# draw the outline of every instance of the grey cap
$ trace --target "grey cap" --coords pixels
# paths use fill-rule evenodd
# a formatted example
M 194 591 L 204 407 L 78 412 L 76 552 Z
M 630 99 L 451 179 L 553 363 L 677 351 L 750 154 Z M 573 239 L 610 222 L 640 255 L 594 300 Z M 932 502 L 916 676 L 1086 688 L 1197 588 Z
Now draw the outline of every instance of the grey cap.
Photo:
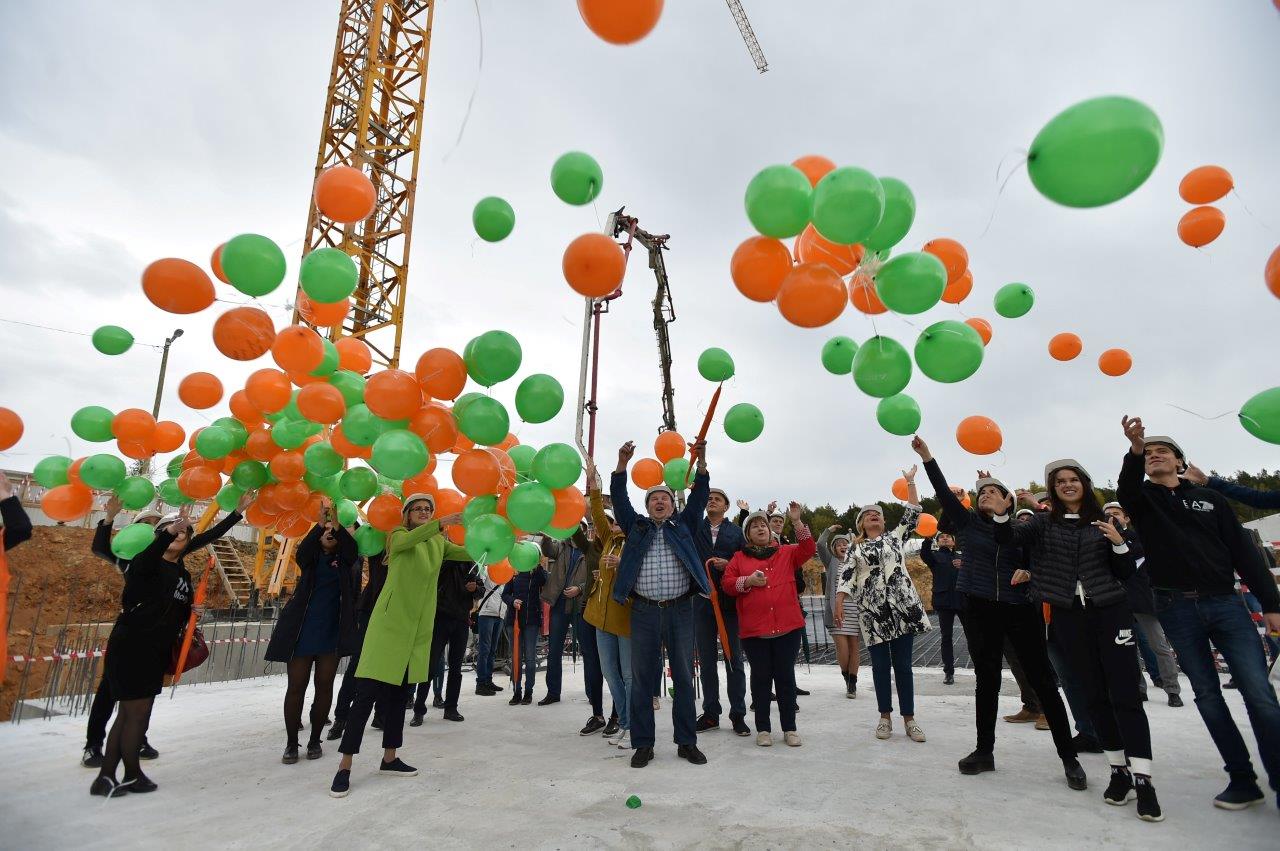
M 409 511 L 413 503 L 421 501 L 427 501 L 430 505 L 434 513 L 436 506 L 435 498 L 431 494 L 425 493 L 416 493 L 411 495 L 404 501 L 402 509 L 402 516 L 407 517 Z
M 1041 503 L 1046 501 L 1049 499 L 1049 495 L 1047 491 L 1041 491 L 1033 494 L 1033 499 Z
M 162 518 L 162 514 L 154 508 L 149 508 L 138 512 L 133 519 L 134 523 L 144 522 L 145 521 L 153 518 L 158 522 Z
M 1175 454 L 1179 459 L 1185 459 L 1185 454 L 1179 444 L 1170 437 L 1162 435 L 1153 435 L 1144 439 L 1144 447 L 1155 444 L 1168 446 Z
M 756 519 L 763 519 L 768 526 L 768 516 L 766 512 L 762 510 L 758 510 L 749 514 L 745 519 L 741 527 L 744 535 L 749 528 L 752 522 Z
M 1116 508 L 1122 511 L 1124 510 L 1123 506 L 1119 502 L 1113 501 L 1105 503 L 1102 507 L 1104 511 L 1108 508 Z
M 1010 491 L 1002 481 L 992 477 L 984 477 L 977 480 L 975 484 L 975 493 L 980 492 L 983 487 L 989 485 L 994 485 L 1007 495 Z
M 719 488 L 715 487 L 710 487 L 708 492 L 711 494 L 718 494 L 724 499 L 727 504 L 731 504 L 730 500 L 728 496 L 725 491 Z
M 1088 480 L 1092 481 L 1092 478 L 1084 467 L 1077 460 L 1070 458 L 1064 458 L 1052 462 L 1045 466 L 1044 475 L 1046 484 L 1051 488 L 1053 474 L 1060 469 L 1070 468 L 1075 470 Z M 1048 495 L 1046 492 L 1046 499 Z
M 656 493 L 660 492 L 665 493 L 675 502 L 675 495 L 673 490 L 668 486 L 664 484 L 660 484 L 649 488 L 646 491 L 644 503 L 647 508 L 651 496 Z
M 1019 517 L 1025 514 L 1034 516 L 1035 512 L 1031 509 L 1026 508 L 1022 508 L 1017 511 L 1014 516 Z

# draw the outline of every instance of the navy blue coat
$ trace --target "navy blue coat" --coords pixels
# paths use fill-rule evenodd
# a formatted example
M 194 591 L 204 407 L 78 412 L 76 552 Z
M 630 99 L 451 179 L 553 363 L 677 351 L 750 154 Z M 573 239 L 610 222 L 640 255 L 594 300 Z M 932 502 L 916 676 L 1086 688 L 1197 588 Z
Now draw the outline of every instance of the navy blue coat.
M 711 558 L 722 558 L 727 561 L 745 545 L 745 539 L 741 527 L 726 518 L 720 524 L 714 545 L 711 538 L 711 525 L 708 519 L 704 518 L 699 525 L 694 537 L 694 541 L 700 562 L 704 565 Z M 723 568 L 712 566 L 714 584 L 718 588 L 723 575 Z
M 501 599 L 507 606 L 505 624 L 512 625 L 516 612 L 514 605 L 515 600 L 521 600 L 520 621 L 521 629 L 540 628 L 542 623 L 542 603 L 540 593 L 547 580 L 547 571 L 539 565 L 532 571 L 523 573 L 519 572 L 503 587 Z
M 647 516 L 638 515 L 629 500 L 626 472 L 614 472 L 611 477 L 611 497 L 616 520 L 626 537 L 612 592 L 613 600 L 623 604 L 633 589 L 642 563 L 647 553 L 658 525 Z M 683 512 L 663 521 L 664 537 L 691 576 L 695 588 L 705 595 L 711 592 L 695 541 L 695 536 L 702 521 L 709 494 L 709 474 L 697 473 Z
M 953 610 L 958 611 L 963 609 L 963 596 L 957 588 L 959 570 L 952 564 L 955 554 L 950 548 L 933 549 L 933 539 L 925 537 L 921 550 L 921 557 L 931 572 L 933 578 L 932 605 L 934 610 Z

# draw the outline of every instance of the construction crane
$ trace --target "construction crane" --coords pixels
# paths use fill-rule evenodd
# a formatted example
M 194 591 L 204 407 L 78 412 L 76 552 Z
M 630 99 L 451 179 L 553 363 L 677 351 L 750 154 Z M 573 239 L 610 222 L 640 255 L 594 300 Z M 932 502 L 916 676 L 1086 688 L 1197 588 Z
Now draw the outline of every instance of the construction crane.
M 751 25 L 741 4 L 740 0 L 725 0 L 758 71 L 762 74 L 768 70 L 768 65 Z

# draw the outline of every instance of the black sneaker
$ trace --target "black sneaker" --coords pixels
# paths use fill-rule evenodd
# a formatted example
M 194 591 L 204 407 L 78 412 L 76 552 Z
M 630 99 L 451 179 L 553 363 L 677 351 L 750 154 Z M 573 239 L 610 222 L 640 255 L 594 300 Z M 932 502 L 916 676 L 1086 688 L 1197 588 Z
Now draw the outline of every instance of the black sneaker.
M 955 682 L 953 674 L 946 674 L 944 677 L 944 685 L 954 685 Z
M 439 695 L 435 695 L 432 704 L 433 708 L 444 708 L 445 704 L 443 698 Z
M 415 776 L 419 773 L 417 769 L 404 763 L 399 757 L 397 757 L 389 763 L 384 761 L 380 765 L 379 773 L 386 776 L 402 777 L 406 778 Z
M 543 699 L 539 700 L 537 705 L 541 706 L 545 706 L 560 702 L 560 697 L 548 694 Z
M 699 733 L 719 728 L 719 722 L 718 717 L 712 717 L 704 713 L 697 718 L 695 730 Z
M 496 693 L 501 692 L 505 690 L 503 687 L 496 685 L 493 681 L 488 681 L 486 684 L 489 689 Z
M 153 792 L 158 789 L 158 785 L 142 774 L 134 778 L 125 778 L 120 784 L 121 787 L 127 787 L 127 791 L 134 794 L 139 794 Z
M 331 785 L 329 793 L 330 797 L 339 798 L 348 796 L 350 785 L 350 770 L 346 769 L 340 769 L 336 773 Z
M 1139 776 L 1134 779 L 1137 798 L 1137 814 L 1142 820 L 1150 822 L 1161 822 L 1164 818 L 1154 788 L 1149 777 L 1145 776 Z
M 517 693 L 515 693 L 508 702 L 508 705 L 515 706 L 521 704 L 521 696 Z
M 632 768 L 644 768 L 654 757 L 654 749 L 651 747 L 637 747 L 634 752 L 630 764 Z
M 1071 741 L 1077 753 L 1102 754 L 1103 750 L 1099 741 L 1094 737 L 1086 735 L 1082 733 L 1078 733 Z
M 451 709 L 445 708 L 443 715 L 444 720 L 455 722 L 464 722 L 464 717 L 455 709 Z
M 422 726 L 425 716 L 421 713 L 415 712 L 410 721 L 409 726 L 414 727 Z
M 1184 706 L 1184 703 L 1179 694 L 1175 693 L 1170 693 L 1168 696 L 1168 705 L 1171 707 L 1179 708 Z
M 103 776 L 97 776 L 91 785 L 90 794 L 94 796 L 99 796 L 109 798 L 120 797 L 128 793 L 129 789 L 111 778 Z
M 521 705 L 531 705 L 533 701 L 531 694 L 527 694 L 520 700 Z
M 283 764 L 293 764 L 299 762 L 299 745 L 295 742 L 287 743 L 281 759 Z
M 1087 790 L 1087 777 L 1085 771 L 1077 759 L 1073 759 L 1067 760 L 1063 760 L 1064 771 L 1069 788 L 1076 790 Z
M 1135 797 L 1134 781 L 1131 773 L 1127 768 L 1113 766 L 1109 785 L 1103 796 L 1106 803 L 1117 806 L 1124 806 Z
M 328 741 L 333 741 L 341 739 L 345 728 L 345 720 L 336 720 L 328 732 L 326 738 Z
M 139 758 L 143 760 L 156 760 L 159 756 L 159 752 L 151 746 L 148 742 L 144 741 L 143 745 L 139 748 Z
M 706 764 L 707 760 L 704 754 L 698 749 L 696 745 L 679 745 L 677 752 L 678 757 L 685 759 L 692 764 L 697 765 L 701 765 Z
M 81 760 L 81 765 L 87 768 L 100 768 L 104 759 L 101 746 L 86 746 L 83 752 Z
M 993 753 L 976 750 L 958 761 L 959 772 L 966 775 L 976 775 L 981 773 L 995 770 Z
M 796 695 L 801 696 L 807 696 L 812 695 L 810 691 L 803 689 L 797 686 L 795 690 Z
M 604 719 L 593 715 L 579 732 L 579 736 L 587 736 L 592 735 L 604 728 L 607 725 Z
M 323 750 L 319 740 L 313 740 L 308 742 L 306 753 L 306 758 L 309 760 L 319 759 L 323 757 Z
M 492 696 L 496 694 L 496 692 L 491 685 L 484 683 L 478 683 L 475 688 L 475 694 L 479 696 Z
M 1248 780 L 1243 779 L 1232 779 L 1227 788 L 1214 798 L 1213 804 L 1217 808 L 1234 811 L 1242 810 L 1254 805 L 1265 803 L 1265 796 L 1255 780 Z
M 620 726 L 616 717 L 611 717 L 607 722 L 601 733 L 602 737 L 609 738 L 616 736 L 620 729 Z
M 746 723 L 744 717 L 740 716 L 730 716 L 735 734 L 742 737 L 749 737 L 752 733 L 751 729 Z

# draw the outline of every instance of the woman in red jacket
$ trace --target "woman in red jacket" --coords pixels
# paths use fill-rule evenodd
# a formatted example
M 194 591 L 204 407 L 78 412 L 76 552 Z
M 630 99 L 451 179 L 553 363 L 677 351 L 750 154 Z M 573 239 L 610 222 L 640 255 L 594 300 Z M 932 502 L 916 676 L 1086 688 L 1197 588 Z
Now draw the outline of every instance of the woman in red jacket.
M 797 544 L 775 544 L 767 513 L 756 512 L 747 517 L 743 529 L 747 543 L 729 562 L 725 569 L 722 584 L 723 591 L 736 600 L 742 646 L 750 665 L 752 694 L 759 746 L 772 746 L 770 714 L 771 691 L 776 694 L 784 740 L 790 747 L 800 746 L 801 740 L 795 728 L 796 704 L 795 660 L 801 646 L 805 621 L 796 590 L 796 572 L 817 550 L 808 528 L 801 522 L 801 505 L 792 501 L 789 510 Z

